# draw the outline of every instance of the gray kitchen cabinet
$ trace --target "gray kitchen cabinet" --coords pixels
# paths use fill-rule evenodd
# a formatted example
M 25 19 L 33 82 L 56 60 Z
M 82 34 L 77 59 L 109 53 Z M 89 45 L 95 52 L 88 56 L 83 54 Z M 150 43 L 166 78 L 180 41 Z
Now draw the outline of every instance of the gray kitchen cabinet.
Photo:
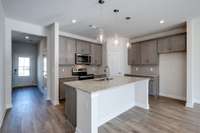
M 63 37 L 59 37 L 59 64 L 62 65 L 73 65 L 75 64 L 75 60 L 76 44 L 76 40 L 74 39 Z
M 92 44 L 91 47 L 91 65 L 101 65 L 102 63 L 102 45 L 98 44 Z
M 60 78 L 59 81 L 59 98 L 60 100 L 64 100 L 65 98 L 65 87 L 64 82 L 74 81 L 78 80 L 78 77 L 71 77 L 67 78 Z
M 141 48 L 139 43 L 134 43 L 136 44 L 131 44 L 131 45 L 128 49 L 128 65 L 140 65 L 141 63 Z
M 172 51 L 176 52 L 177 51 L 185 51 L 186 49 L 186 35 L 185 34 L 181 34 L 181 35 L 172 36 L 170 39 L 170 40 Z
M 76 52 L 79 54 L 90 54 L 91 48 L 91 44 L 87 42 L 79 40 L 77 40 L 76 47 Z
M 152 77 L 149 82 L 149 95 L 155 96 L 159 96 L 159 78 L 157 77 Z
M 146 65 L 154 65 L 158 64 L 158 59 L 157 44 L 157 40 L 153 40 L 149 41 L 146 41 L 141 43 L 141 64 Z
M 158 40 L 158 52 L 161 53 L 179 52 L 187 50 L 186 49 L 186 35 L 184 34 L 179 34 L 181 35 L 177 35 L 163 38 L 159 39 Z

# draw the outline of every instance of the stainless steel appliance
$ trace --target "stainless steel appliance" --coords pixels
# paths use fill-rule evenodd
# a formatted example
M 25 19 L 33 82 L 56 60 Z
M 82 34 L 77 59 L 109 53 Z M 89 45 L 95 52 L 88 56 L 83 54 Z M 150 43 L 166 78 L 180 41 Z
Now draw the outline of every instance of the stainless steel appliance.
M 75 63 L 78 65 L 90 65 L 91 63 L 91 56 L 86 54 L 87 55 L 81 54 L 77 54 L 76 52 L 75 57 Z
M 94 79 L 94 74 L 87 74 L 87 69 L 85 68 L 79 68 L 73 67 L 72 70 L 72 75 L 80 77 L 79 78 L 79 80 L 85 80 L 90 79 Z

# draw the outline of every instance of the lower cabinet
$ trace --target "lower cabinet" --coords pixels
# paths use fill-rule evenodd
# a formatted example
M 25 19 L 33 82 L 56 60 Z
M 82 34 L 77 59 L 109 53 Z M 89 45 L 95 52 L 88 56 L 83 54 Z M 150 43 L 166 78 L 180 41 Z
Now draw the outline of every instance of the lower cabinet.
M 59 98 L 60 100 L 64 100 L 65 98 L 65 87 L 64 82 L 74 81 L 78 80 L 78 77 L 72 77 L 68 78 L 63 78 L 59 79 Z
M 152 77 L 149 82 L 149 95 L 155 96 L 159 96 L 159 78 L 157 77 Z

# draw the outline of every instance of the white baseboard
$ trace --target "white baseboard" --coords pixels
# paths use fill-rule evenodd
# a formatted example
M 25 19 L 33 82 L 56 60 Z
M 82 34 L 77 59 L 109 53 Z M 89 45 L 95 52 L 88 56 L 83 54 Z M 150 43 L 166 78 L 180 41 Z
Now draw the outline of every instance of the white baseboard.
M 59 101 L 55 100 L 57 101 L 52 101 L 52 103 L 54 106 L 59 105 Z
M 161 96 L 175 99 L 179 100 L 186 101 L 186 98 L 184 97 L 177 96 L 169 94 L 160 93 L 159 96 Z
M 189 108 L 193 108 L 194 106 L 194 104 L 190 102 L 187 102 L 185 106 Z
M 2 116 L 2 118 L 0 118 L 0 129 L 2 127 L 3 123 L 7 110 L 5 110 Z
M 6 107 L 6 109 L 8 109 L 12 108 L 12 104 L 7 104 Z
M 194 98 L 193 103 L 200 104 L 200 100 L 196 99 L 195 100 Z

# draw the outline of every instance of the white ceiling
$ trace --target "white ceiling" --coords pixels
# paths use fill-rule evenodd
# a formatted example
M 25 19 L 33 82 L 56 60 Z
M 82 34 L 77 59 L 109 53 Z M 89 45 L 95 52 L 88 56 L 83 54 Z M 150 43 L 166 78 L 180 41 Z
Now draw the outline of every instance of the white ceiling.
M 29 44 L 37 44 L 41 41 L 43 37 L 38 36 L 25 33 L 14 31 L 12 33 L 12 40 L 13 42 L 17 42 Z M 30 37 L 28 38 L 30 39 L 25 39 L 26 36 Z
M 116 33 L 123 36 L 130 37 L 134 37 L 139 36 L 150 33 L 156 32 L 170 28 L 185 22 L 186 20 L 200 16 L 200 0 L 105 0 L 105 3 L 102 8 L 99 7 L 98 0 L 2 0 L 5 10 L 7 16 L 15 19 L 24 21 L 45 26 L 55 21 L 60 22 L 60 30 L 92 38 L 96 38 L 97 31 L 88 27 L 88 25 L 93 24 L 103 28 L 106 35 L 113 35 Z M 118 16 L 114 15 L 113 10 L 116 8 L 120 10 Z M 71 20 L 76 18 L 78 22 L 72 25 Z M 162 25 L 158 22 L 162 19 L 164 19 L 166 23 Z M 131 21 L 124 20 L 128 16 L 132 17 Z M 100 13 L 100 8 L 103 11 Z

